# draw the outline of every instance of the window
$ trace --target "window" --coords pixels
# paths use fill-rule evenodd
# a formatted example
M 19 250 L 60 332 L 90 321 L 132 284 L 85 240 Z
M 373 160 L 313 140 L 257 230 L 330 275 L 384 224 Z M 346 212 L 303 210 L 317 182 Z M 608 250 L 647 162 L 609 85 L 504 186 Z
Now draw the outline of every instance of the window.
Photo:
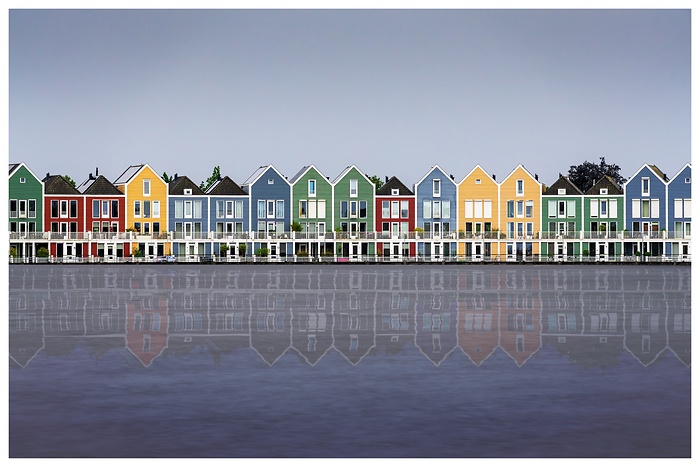
M 153 201 L 153 210 L 152 217 L 155 218 L 159 218 L 160 216 L 160 201 Z M 194 204 L 195 209 L 194 216 L 195 217 L 201 217 L 201 201 L 195 201 Z M 198 205 L 199 209 L 196 209 Z
M 439 179 L 434 179 L 433 182 L 433 196 L 435 197 L 439 197 L 441 192 L 441 180 Z
M 268 200 L 267 203 L 267 217 L 270 218 L 274 218 L 275 210 L 275 202 L 272 200 Z
M 343 218 L 347 218 L 349 217 L 348 212 L 348 201 L 341 201 L 340 204 L 340 217 Z
M 357 197 L 358 195 L 358 180 L 356 179 L 350 179 L 350 197 Z
M 284 218 L 284 200 L 277 200 L 276 205 L 276 217 L 279 218 Z
M 95 218 L 99 218 L 100 216 L 100 201 L 98 200 L 93 200 L 92 211 L 92 217 Z
M 399 189 L 391 189 L 391 195 L 394 196 L 398 196 L 399 194 Z
M 558 195 L 566 195 L 566 189 L 564 188 L 559 188 L 558 191 Z
M 141 217 L 141 201 L 134 201 L 134 217 Z
M 464 217 L 467 218 L 472 218 L 474 217 L 473 210 L 473 201 L 471 200 L 465 200 L 465 208 L 464 213 L 465 211 Z
M 59 201 L 57 200 L 52 200 L 51 203 L 51 218 L 55 218 L 59 217 Z M 11 217 L 17 217 L 16 208 L 16 201 L 12 200 L 15 202 L 14 212 L 15 210 L 15 216 L 11 215 Z M 99 215 L 99 203 L 98 205 L 98 217 Z M 13 211 L 12 206 L 11 204 L 11 211 Z
M 117 200 L 112 200 L 111 203 L 111 217 L 114 218 L 118 218 L 119 216 L 119 201 Z
M 27 216 L 27 201 L 25 200 L 19 200 L 19 217 L 22 218 L 26 218 Z M 62 202 L 65 203 L 65 202 L 66 201 Z M 66 216 L 61 216 L 64 217 Z
M 641 181 L 642 185 L 642 196 L 649 196 L 650 188 L 650 179 L 645 177 L 644 179 L 643 177 Z
M 357 206 L 357 201 L 350 201 L 350 216 L 351 218 L 355 218 L 358 217 Z
M 394 218 L 398 218 L 399 216 L 399 202 L 397 201 L 392 201 L 391 206 L 391 217 Z
M 151 183 L 150 185 L 151 180 L 149 179 L 143 179 L 143 195 L 146 196 L 150 196 L 151 192 Z
M 566 202 L 564 201 L 558 201 L 558 217 L 566 217 Z
M 266 217 L 266 202 L 263 200 L 259 200 L 258 203 L 258 209 L 257 216 L 258 218 L 262 218 Z M 264 227 L 262 230 L 264 231 Z
M 60 203 L 60 217 L 68 217 L 68 201 L 66 200 L 61 200 Z M 21 199 L 20 204 L 20 217 L 24 217 L 23 213 L 22 215 L 23 210 L 22 205 L 23 201 Z
M 517 217 L 523 217 L 524 215 L 524 202 L 522 201 L 517 201 L 516 206 L 517 207 L 516 214 Z
M 531 218 L 533 217 L 534 205 L 534 201 L 532 200 L 528 200 L 527 202 L 526 200 L 525 213 L 527 218 Z
M 382 217 L 385 218 L 389 218 L 390 216 L 390 202 L 388 201 L 382 201 Z
M 607 195 L 608 193 L 608 189 L 606 188 L 600 188 L 599 193 L 602 195 Z
M 567 200 L 567 213 L 568 217 L 576 217 L 576 201 L 574 200 Z
M 317 218 L 322 219 L 326 217 L 326 200 L 318 200 L 317 205 Z
M 607 217 L 608 215 L 608 204 L 607 200 L 600 200 L 600 216 L 603 217 Z
M 302 218 L 306 218 L 307 216 L 307 201 L 305 200 L 300 200 L 299 203 L 299 217 Z
M 400 217 L 403 218 L 408 218 L 409 216 L 409 203 L 406 199 L 406 201 L 401 201 L 400 204 L 401 208 Z
M 519 196 L 524 196 L 524 180 L 520 179 L 518 180 L 516 180 L 516 195 Z
M 73 218 L 77 218 L 78 216 L 78 209 L 77 200 L 70 200 L 70 206 L 69 217 Z
M 451 215 L 450 210 L 450 201 L 448 200 L 443 200 L 442 203 L 442 218 L 445 219 L 449 219 Z
M 433 202 L 433 209 L 432 207 L 433 213 L 433 218 L 440 218 L 440 206 L 441 204 L 439 200 L 437 200 Z
M 642 217 L 645 218 L 649 218 L 651 213 L 650 210 L 650 201 L 648 200 L 642 200 Z
M 243 218 L 243 200 L 235 200 L 234 203 L 234 218 L 240 219 Z
M 32 199 L 28 200 L 28 204 L 29 208 L 28 217 L 31 218 L 36 218 L 36 200 Z M 34 224 L 29 224 L 32 225 Z
M 691 178 L 690 177 L 686 177 L 685 179 L 685 183 L 688 184 L 692 183 L 691 182 Z
M 475 184 L 481 184 L 481 179 L 476 179 L 475 182 Z
M 490 200 L 484 200 L 484 218 L 491 218 L 492 216 L 492 201 Z
M 430 200 L 424 200 L 423 205 L 423 218 L 426 219 L 432 218 L 432 204 Z
M 26 183 L 26 178 L 24 177 L 20 177 L 19 180 L 20 183 L 22 184 Z
M 552 218 L 556 217 L 557 203 L 555 200 L 549 200 L 547 205 L 548 207 L 548 218 Z
M 367 201 L 365 200 L 361 200 L 359 204 L 360 204 L 360 218 L 367 218 Z
M 181 200 L 176 200 L 174 205 L 175 211 L 175 218 L 182 218 L 184 217 L 183 212 L 183 201 Z
M 514 216 L 514 201 L 512 200 L 508 200 L 507 203 L 507 210 L 506 208 L 508 218 L 513 218 Z
M 592 199 L 594 200 L 590 200 L 590 216 L 593 217 L 598 217 L 598 210 L 599 204 L 598 200 Z
M 641 217 L 640 212 L 640 200 L 638 199 L 633 199 L 631 204 L 632 208 L 632 216 L 633 218 L 637 218 Z
M 308 196 L 311 197 L 315 197 L 316 195 L 316 181 L 315 179 L 312 179 L 308 180 Z
M 222 200 L 217 200 L 216 203 L 216 217 L 219 218 L 224 218 L 225 208 L 225 202 Z M 178 217 L 177 214 L 176 212 L 176 217 Z
M 143 217 L 146 218 L 150 218 L 151 216 L 151 202 L 149 201 L 144 201 L 143 206 Z
M 268 185 L 273 185 L 274 183 L 274 179 L 271 178 L 267 180 Z

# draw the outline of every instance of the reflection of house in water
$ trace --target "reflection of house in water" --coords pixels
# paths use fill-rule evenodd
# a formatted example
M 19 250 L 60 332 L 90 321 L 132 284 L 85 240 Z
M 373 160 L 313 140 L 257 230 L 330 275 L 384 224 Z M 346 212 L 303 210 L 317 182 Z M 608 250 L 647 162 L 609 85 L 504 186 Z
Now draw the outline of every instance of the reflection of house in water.
M 126 327 L 126 333 L 127 349 L 146 367 L 150 366 L 154 359 L 161 355 L 168 345 L 168 329 L 167 296 L 164 294 L 144 292 L 136 292 L 126 303 L 127 318 Z
M 46 307 L 49 311 L 44 315 L 45 349 L 46 354 L 54 356 L 63 355 L 68 355 L 73 352 L 77 343 L 86 333 L 86 325 L 85 314 L 87 298 L 83 291 L 67 288 L 62 290 L 51 291 L 46 299 Z
M 207 339 L 205 343 L 215 362 L 219 363 L 222 354 L 228 354 L 238 348 L 250 348 L 250 295 L 245 292 L 236 293 L 225 291 L 214 291 L 209 296 L 209 319 L 210 325 Z
M 44 304 L 42 294 L 30 291 L 10 292 L 9 299 L 9 343 L 10 361 L 22 367 L 26 367 L 29 362 L 33 359 L 44 346 L 43 311 Z
M 415 342 L 419 350 L 431 361 L 437 366 L 457 347 L 457 292 L 437 291 L 431 292 L 418 292 L 417 296 L 415 321 L 416 325 Z
M 457 329 L 458 345 L 462 350 L 475 365 L 480 366 L 487 358 L 491 356 L 498 346 L 500 338 L 498 300 L 497 292 L 484 292 L 482 287 L 476 286 L 473 293 L 460 293 L 457 302 L 458 311 L 457 322 Z
M 407 344 L 414 342 L 416 294 L 412 292 L 398 290 L 394 291 L 389 290 L 376 293 L 376 303 L 377 327 L 375 340 L 377 345 L 376 350 L 380 349 L 390 354 L 398 354 Z
M 667 304 L 664 299 L 664 294 L 658 291 L 643 289 L 638 292 L 625 294 L 625 318 L 624 325 L 625 333 L 624 346 L 639 362 L 646 366 L 655 361 L 667 346 L 667 331 L 666 327 L 667 313 Z
M 507 270 L 504 274 L 499 293 L 499 308 L 500 346 L 520 367 L 541 348 L 541 333 L 542 329 L 541 316 L 542 305 L 540 295 L 539 270 L 515 269 L 517 270 Z
M 339 290 L 333 293 L 333 310 L 334 317 L 333 340 L 335 349 L 354 365 L 360 362 L 370 351 L 375 345 L 375 293 L 372 288 L 370 292 L 359 290 L 359 284 L 356 290 Z
M 332 304 L 326 300 L 326 294 L 323 290 L 293 293 L 293 304 L 291 313 L 292 333 L 292 346 L 307 364 L 314 365 L 330 350 L 333 344 L 333 323 Z
M 265 293 L 256 291 L 261 287 L 257 287 L 255 292 L 251 294 L 251 310 L 250 319 L 251 323 L 250 340 L 250 345 L 268 365 L 273 365 L 291 346 L 291 332 L 289 307 L 287 303 L 292 297 L 292 292 L 277 292 L 273 291 Z

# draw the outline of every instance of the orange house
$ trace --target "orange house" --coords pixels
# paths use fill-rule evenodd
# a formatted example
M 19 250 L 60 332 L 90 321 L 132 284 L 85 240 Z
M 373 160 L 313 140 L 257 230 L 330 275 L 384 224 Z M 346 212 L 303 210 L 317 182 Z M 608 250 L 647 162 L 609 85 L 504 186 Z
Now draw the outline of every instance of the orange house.
M 167 239 L 168 213 L 168 184 L 147 164 L 131 165 L 117 179 L 113 184 L 125 195 L 126 217 L 126 230 L 133 229 L 132 240 L 129 253 L 151 258 L 170 254 L 170 243 Z
M 541 198 L 543 186 L 538 180 L 538 176 L 530 174 L 522 165 L 518 165 L 499 185 L 499 228 L 502 234 L 505 233 L 505 240 L 501 234 L 502 239 L 499 244 L 499 253 L 502 259 L 518 261 L 540 254 L 538 241 L 540 228 Z
M 458 254 L 477 261 L 490 257 L 499 252 L 498 245 L 499 205 L 498 200 L 499 186 L 494 177 L 490 175 L 478 164 L 458 185 L 457 202 L 457 226 L 460 233 L 460 241 L 458 245 Z

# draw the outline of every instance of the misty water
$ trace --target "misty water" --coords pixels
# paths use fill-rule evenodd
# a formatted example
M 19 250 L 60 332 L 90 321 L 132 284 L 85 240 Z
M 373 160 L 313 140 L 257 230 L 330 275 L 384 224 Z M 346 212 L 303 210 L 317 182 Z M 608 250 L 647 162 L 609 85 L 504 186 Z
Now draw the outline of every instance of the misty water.
M 583 266 L 483 265 L 267 265 L 117 265 L 113 266 L 11 265 L 9 271 L 9 450 L 12 457 L 687 457 L 691 456 L 690 266 L 587 265 Z

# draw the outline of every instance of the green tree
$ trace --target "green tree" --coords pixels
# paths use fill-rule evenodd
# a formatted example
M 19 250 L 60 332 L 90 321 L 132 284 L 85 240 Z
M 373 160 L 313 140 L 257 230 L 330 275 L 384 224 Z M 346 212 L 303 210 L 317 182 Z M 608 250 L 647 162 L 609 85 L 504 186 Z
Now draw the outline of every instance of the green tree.
M 376 175 L 372 175 L 371 177 L 368 177 L 371 182 L 374 183 L 377 190 L 381 188 L 382 187 L 384 183 L 381 178 Z
M 76 187 L 76 183 L 70 176 L 66 175 L 63 176 L 63 177 L 65 181 L 71 185 L 71 186 L 75 188 Z
M 200 188 L 201 190 L 206 192 L 216 181 L 220 179 L 220 168 L 219 166 L 215 166 L 212 174 L 206 181 L 202 181 L 200 184 Z
M 163 180 L 167 183 L 168 183 L 172 182 L 174 178 L 171 176 L 170 176 L 165 172 L 163 172 L 162 177 Z
M 568 174 L 569 180 L 583 192 L 587 192 L 591 187 L 605 175 L 609 176 L 620 186 L 626 182 L 626 179 L 622 177 L 619 173 L 621 169 L 617 164 L 607 164 L 604 157 L 600 157 L 600 163 L 596 164 L 587 161 L 578 165 L 571 165 Z

